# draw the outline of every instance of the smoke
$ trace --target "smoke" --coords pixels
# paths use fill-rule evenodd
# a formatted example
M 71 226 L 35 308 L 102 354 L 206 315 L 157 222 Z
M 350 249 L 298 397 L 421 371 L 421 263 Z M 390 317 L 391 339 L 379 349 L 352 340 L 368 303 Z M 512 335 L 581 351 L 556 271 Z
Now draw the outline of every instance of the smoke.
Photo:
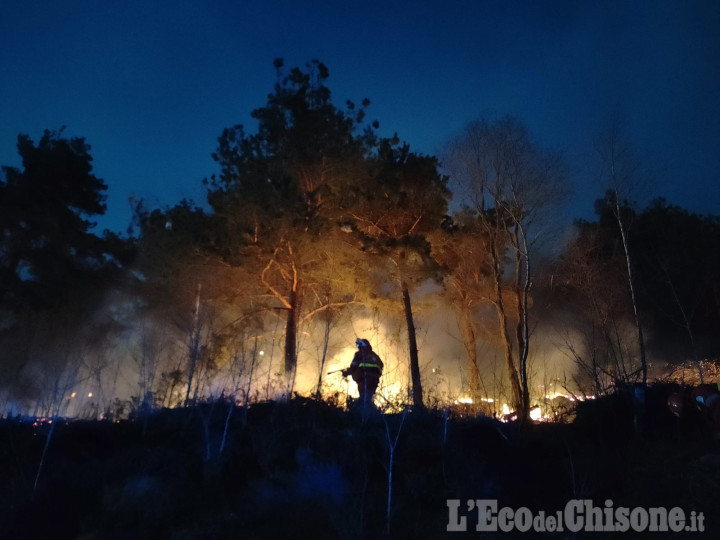
M 138 303 L 116 294 L 91 320 L 63 337 L 36 341 L 25 365 L 0 393 L 0 405 L 3 414 L 55 415 L 77 417 L 125 416 L 145 404 L 160 407 L 182 406 L 187 388 L 193 313 L 179 309 L 175 314 L 145 311 Z M 376 399 L 379 405 L 392 408 L 411 402 L 407 327 L 400 298 L 376 310 L 354 305 L 303 321 L 299 327 L 297 368 L 294 373 L 284 373 L 284 319 L 272 313 L 259 328 L 258 323 L 227 325 L 239 315 L 236 310 L 215 313 L 210 305 L 201 319 L 199 357 L 190 396 L 199 400 L 222 397 L 242 403 L 285 398 L 295 393 L 306 396 L 315 395 L 319 383 L 322 397 L 342 405 L 348 396 L 357 397 L 356 383 L 335 372 L 349 366 L 355 352 L 355 338 L 366 338 L 386 365 Z M 438 285 L 429 284 L 413 292 L 414 317 L 424 395 L 429 406 L 466 402 L 471 397 L 467 355 L 459 331 L 455 312 L 440 299 Z M 575 313 L 542 305 L 539 297 L 531 312 L 529 375 L 531 398 L 533 405 L 556 393 L 583 393 L 578 385 L 583 378 L 575 355 L 588 359 L 590 350 L 582 324 Z M 502 404 L 511 402 L 503 347 L 498 337 L 497 318 L 491 306 L 476 311 L 478 366 L 482 380 L 483 398 L 500 410 Z M 623 339 L 631 344 L 632 329 L 627 327 Z

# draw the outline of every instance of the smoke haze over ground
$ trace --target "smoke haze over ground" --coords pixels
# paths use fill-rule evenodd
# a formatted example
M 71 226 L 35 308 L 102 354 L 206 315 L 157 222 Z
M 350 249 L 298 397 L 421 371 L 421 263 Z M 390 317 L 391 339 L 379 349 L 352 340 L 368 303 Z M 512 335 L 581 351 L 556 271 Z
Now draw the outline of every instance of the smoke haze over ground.
M 57 415 L 99 417 L 109 411 L 121 409 L 125 415 L 142 404 L 146 392 L 151 392 L 154 406 L 181 406 L 186 393 L 190 346 L 187 323 L 193 314 L 178 315 L 177 320 L 143 315 L 132 302 L 115 298 L 104 307 L 118 323 L 105 337 L 97 335 L 99 325 L 65 333 L 32 354 L 13 385 L 2 390 L 0 398 L 4 414 Z M 288 375 L 283 373 L 283 323 L 278 320 L 269 322 L 262 333 L 245 335 L 237 330 L 239 341 L 212 353 L 207 331 L 202 333 L 201 349 L 205 351 L 199 365 L 191 396 L 203 399 L 234 396 L 242 403 L 247 392 L 249 401 L 279 398 L 288 395 L 289 389 L 307 396 L 315 393 L 324 348 L 325 322 L 312 319 L 300 326 L 297 373 Z M 377 401 L 381 406 L 398 405 L 408 400 L 410 385 L 406 329 L 399 301 L 396 312 L 372 313 L 364 309 L 349 309 L 332 321 L 323 370 L 325 374 L 348 367 L 356 350 L 354 342 L 357 337 L 368 339 L 385 364 Z M 438 289 L 432 285 L 425 294 L 418 294 L 414 304 L 418 346 L 424 389 L 430 401 L 446 404 L 469 396 L 467 355 L 459 335 L 455 313 L 432 296 Z M 561 349 L 567 345 L 558 341 L 556 329 L 540 323 L 533 329 L 531 355 L 532 393 L 537 401 L 549 390 L 564 392 L 557 381 L 573 381 L 576 368 Z M 478 340 L 479 366 L 487 398 L 507 404 L 510 400 L 504 381 L 506 377 L 503 354 L 495 333 L 492 312 L 486 312 L 487 334 Z M 322 396 L 344 403 L 348 395 L 357 397 L 356 384 L 337 373 L 323 376 Z M 95 347 L 87 347 L 87 336 L 93 333 Z M 109 314 L 105 312 L 96 317 L 105 320 Z

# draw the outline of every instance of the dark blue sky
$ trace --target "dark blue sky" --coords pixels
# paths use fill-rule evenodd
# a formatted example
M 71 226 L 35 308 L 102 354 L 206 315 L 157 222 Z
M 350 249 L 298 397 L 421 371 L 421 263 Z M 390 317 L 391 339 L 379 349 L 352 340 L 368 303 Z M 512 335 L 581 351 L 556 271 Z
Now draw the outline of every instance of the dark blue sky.
M 0 164 L 19 166 L 15 137 L 24 132 L 37 141 L 44 130 L 67 125 L 67 135 L 84 136 L 92 146 L 96 174 L 109 183 L 108 212 L 100 226 L 123 232 L 130 221 L 128 198 L 133 193 L 153 206 L 172 205 L 185 196 L 204 203 L 202 179 L 217 171 L 210 155 L 223 128 L 240 122 L 254 130 L 249 111 L 263 105 L 275 82 L 274 57 L 284 57 L 289 67 L 317 58 L 329 66 L 334 102 L 372 100 L 367 118 L 380 121 L 383 134 L 397 133 L 417 151 L 434 154 L 471 119 L 512 114 L 525 123 L 540 144 L 566 154 L 577 189 L 569 217 L 592 216 L 592 201 L 603 193 L 596 181 L 592 140 L 610 115 L 620 111 L 633 144 L 656 181 L 647 196 L 664 195 L 673 203 L 697 212 L 720 214 L 720 3 L 716 0 L 491 1 L 475 0 L 350 2 L 338 1 L 266 0 L 262 2 L 190 0 L 7 0 L 0 3 Z

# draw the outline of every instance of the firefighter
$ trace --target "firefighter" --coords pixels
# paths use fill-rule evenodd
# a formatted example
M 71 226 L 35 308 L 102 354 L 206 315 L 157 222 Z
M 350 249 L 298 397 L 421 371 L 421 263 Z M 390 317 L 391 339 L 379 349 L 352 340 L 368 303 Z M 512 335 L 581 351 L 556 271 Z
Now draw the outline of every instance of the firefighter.
M 342 370 L 343 377 L 352 376 L 358 387 L 359 397 L 359 402 L 363 408 L 372 406 L 374 394 L 378 386 L 384 365 L 380 358 L 373 350 L 368 340 L 358 338 L 356 341 L 356 346 L 358 350 L 355 354 L 350 366 L 346 369 Z

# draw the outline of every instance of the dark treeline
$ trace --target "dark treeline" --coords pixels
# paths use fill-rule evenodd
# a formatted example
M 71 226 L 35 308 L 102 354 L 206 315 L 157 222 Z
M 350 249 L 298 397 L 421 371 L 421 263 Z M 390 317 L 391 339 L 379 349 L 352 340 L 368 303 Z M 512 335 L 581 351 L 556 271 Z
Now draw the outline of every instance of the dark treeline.
M 350 316 L 387 317 L 396 322 L 393 345 L 401 360 L 398 373 L 416 410 L 429 405 L 428 364 L 418 344 L 417 305 L 442 307 L 457 320 L 457 336 L 466 357 L 456 370 L 464 392 L 478 405 L 483 397 L 502 395 L 525 420 L 539 398 L 533 364 L 542 329 L 554 324 L 555 345 L 575 366 L 562 385 L 578 393 L 605 394 L 619 384 L 668 375 L 656 369 L 664 362 L 691 362 L 700 378 L 704 359 L 717 359 L 720 322 L 720 289 L 716 280 L 720 254 L 720 223 L 717 216 L 698 216 L 659 199 L 639 209 L 623 190 L 634 179 L 610 175 L 596 205 L 596 221 L 578 221 L 571 241 L 552 258 L 543 247 L 558 236 L 555 219 L 572 185 L 561 158 L 541 147 L 516 118 L 474 122 L 449 144 L 442 160 L 415 152 L 397 136 L 381 137 L 378 122 L 366 123 L 368 100 L 339 107 L 331 100 L 327 69 L 320 61 L 288 70 L 277 60 L 278 80 L 265 105 L 252 111 L 257 130 L 238 125 L 223 130 L 213 157 L 221 173 L 206 180 L 208 212 L 185 200 L 170 208 L 154 209 L 135 201 L 134 235 L 94 234 L 92 219 L 103 214 L 107 185 L 93 174 L 89 144 L 48 130 L 36 144 L 25 134 L 17 140 L 23 168 L 4 167 L 0 185 L 0 382 L 5 409 L 57 416 L 67 412 L 75 387 L 90 380 L 100 394 L 87 403 L 101 412 L 121 409 L 118 386 L 124 385 L 134 407 L 176 405 L 219 394 L 245 400 L 275 395 L 273 384 L 290 393 L 297 385 L 303 335 L 315 335 L 317 390 L 322 394 L 324 366 Z M 283 356 L 273 365 L 260 364 L 263 347 Z M 480 352 L 489 347 L 496 351 L 497 364 Z M 602 154 L 605 166 L 615 154 Z

